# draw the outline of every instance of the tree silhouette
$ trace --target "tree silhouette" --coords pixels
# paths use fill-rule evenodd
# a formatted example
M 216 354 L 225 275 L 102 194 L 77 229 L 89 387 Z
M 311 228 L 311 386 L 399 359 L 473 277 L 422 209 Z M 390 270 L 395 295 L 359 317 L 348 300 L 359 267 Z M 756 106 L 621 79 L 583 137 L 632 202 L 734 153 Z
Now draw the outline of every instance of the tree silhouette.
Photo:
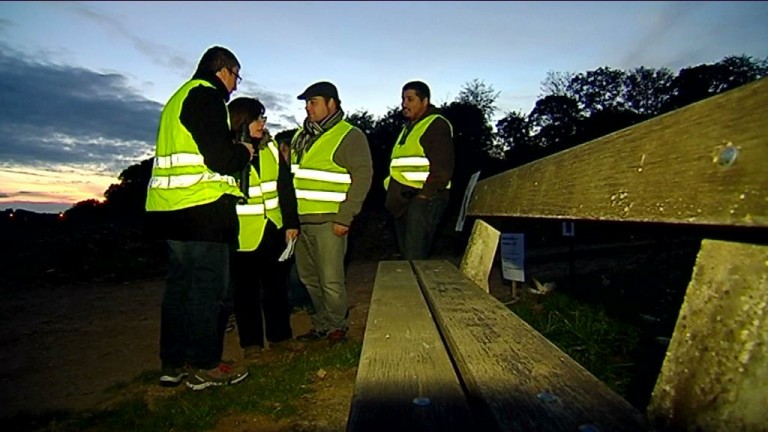
M 123 170 L 119 176 L 120 183 L 110 185 L 104 194 L 105 198 L 105 207 L 115 219 L 123 221 L 139 221 L 144 213 L 144 209 L 146 201 L 147 189 L 151 175 L 154 158 L 148 158 Z
M 453 137 L 455 164 L 452 185 L 451 204 L 448 208 L 449 212 L 457 209 L 463 198 L 463 193 L 470 176 L 479 170 L 483 169 L 491 164 L 490 158 L 485 150 L 491 143 L 493 139 L 493 131 L 480 107 L 472 103 L 455 101 L 442 108 L 443 114 L 451 123 L 453 128 Z
M 496 102 L 501 92 L 495 91 L 492 85 L 486 85 L 482 80 L 475 79 L 470 82 L 464 84 L 455 102 L 457 102 L 469 105 L 473 105 L 479 108 L 488 122 L 494 114 L 497 111 Z
M 654 116 L 659 115 L 672 96 L 672 83 L 674 79 L 674 75 L 670 70 L 665 68 L 657 69 L 639 67 L 632 70 L 626 75 L 624 83 L 625 87 L 625 99 L 626 104 L 624 108 L 631 110 L 638 114 L 645 116 Z
M 534 145 L 534 141 L 531 136 L 531 126 L 527 117 L 521 112 L 510 112 L 496 123 L 497 139 L 501 146 L 508 167 L 514 167 L 532 161 L 538 157 L 539 151 Z
M 627 98 L 624 84 L 626 76 L 626 72 L 608 67 L 602 67 L 598 69 L 576 74 L 568 85 L 568 96 L 578 101 L 580 108 L 586 116 L 598 111 L 624 109 Z
M 404 118 L 399 107 L 392 107 L 380 118 L 375 120 L 371 133 L 367 136 L 371 152 L 374 172 L 372 185 L 364 205 L 364 209 L 379 210 L 383 209 L 386 191 L 383 187 L 383 181 L 389 174 L 389 166 L 392 149 L 399 134 L 404 124 Z
M 373 132 L 375 125 L 375 120 L 373 116 L 367 111 L 357 111 L 349 115 L 347 115 L 346 120 L 351 124 L 359 128 L 366 136 L 370 136 Z
M 574 77 L 576 73 L 570 72 L 548 71 L 545 78 L 542 82 L 540 89 L 542 93 L 539 95 L 539 99 L 548 96 L 567 96 L 571 95 L 569 92 L 569 86 L 571 81 Z
M 87 200 L 79 201 L 69 209 L 65 211 L 65 216 L 66 220 L 75 223 L 92 223 L 105 220 L 107 217 L 106 211 L 103 203 L 96 199 L 89 199 Z
M 582 116 L 582 112 L 577 101 L 567 96 L 547 96 L 538 101 L 528 117 L 531 129 L 535 133 L 533 139 L 537 146 L 548 149 L 546 154 L 550 154 L 576 144 L 577 133 Z
M 768 64 L 767 60 L 755 61 L 749 56 L 728 56 L 716 64 L 705 64 L 682 69 L 673 81 L 673 97 L 666 110 L 672 110 L 704 99 L 763 77 L 768 74 Z

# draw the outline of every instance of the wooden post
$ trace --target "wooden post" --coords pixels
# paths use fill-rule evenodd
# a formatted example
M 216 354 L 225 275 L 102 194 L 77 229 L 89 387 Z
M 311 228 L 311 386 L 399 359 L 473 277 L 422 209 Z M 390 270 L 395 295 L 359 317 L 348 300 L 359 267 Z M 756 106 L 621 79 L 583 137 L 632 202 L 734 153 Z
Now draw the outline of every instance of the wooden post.
M 500 236 L 500 232 L 485 222 L 478 219 L 474 223 L 468 244 L 462 259 L 459 270 L 476 284 L 485 289 L 486 292 L 490 292 L 488 280 L 498 244 Z
M 692 277 L 661 372 L 657 381 L 648 410 L 649 418 L 662 429 L 716 431 L 768 431 L 768 311 L 768 246 L 709 240 L 703 240 Z

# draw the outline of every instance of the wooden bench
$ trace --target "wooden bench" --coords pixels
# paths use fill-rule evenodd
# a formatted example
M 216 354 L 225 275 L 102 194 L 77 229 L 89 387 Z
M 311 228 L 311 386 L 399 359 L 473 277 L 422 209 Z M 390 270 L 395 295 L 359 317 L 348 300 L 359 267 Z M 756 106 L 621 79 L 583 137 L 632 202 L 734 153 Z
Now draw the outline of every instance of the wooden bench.
M 764 390 L 768 369 L 768 192 L 768 77 L 479 182 L 471 197 L 467 214 L 476 217 L 532 218 L 673 224 L 701 227 L 724 227 L 739 233 L 735 239 L 703 238 L 676 326 L 645 417 L 451 265 L 445 261 L 381 262 L 376 279 L 348 424 L 348 431 L 520 430 L 527 431 L 690 430 L 768 430 L 768 393 Z
M 637 431 L 648 430 L 641 414 L 619 396 L 464 275 L 452 264 L 446 261 L 392 261 L 380 263 L 375 283 L 347 431 L 395 430 L 422 431 L 454 430 L 501 431 L 574 431 L 585 430 L 616 431 Z
M 485 218 L 503 217 L 507 222 L 522 218 L 624 222 L 678 226 L 683 230 L 701 233 L 702 241 L 676 325 L 645 416 L 656 430 L 690 430 L 713 431 L 750 430 L 768 431 L 768 394 L 761 383 L 768 382 L 768 203 L 768 77 L 743 86 L 498 175 L 479 181 L 470 200 L 467 215 Z

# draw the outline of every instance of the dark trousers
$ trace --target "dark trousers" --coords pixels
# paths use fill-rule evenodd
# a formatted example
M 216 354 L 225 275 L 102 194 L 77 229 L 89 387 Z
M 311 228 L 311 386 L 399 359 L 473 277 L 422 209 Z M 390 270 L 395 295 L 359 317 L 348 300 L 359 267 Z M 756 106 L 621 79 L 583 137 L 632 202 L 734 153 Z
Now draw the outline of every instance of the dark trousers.
M 394 221 L 398 246 L 403 259 L 412 260 L 427 259 L 430 254 L 438 224 L 446 208 L 448 201 L 444 197 L 436 196 L 430 199 L 424 199 L 415 197 L 411 199 L 406 213 Z
M 163 367 L 180 367 L 186 362 L 195 368 L 212 369 L 220 363 L 223 350 L 224 324 L 221 320 L 226 301 L 230 297 L 229 284 L 229 245 L 225 243 L 198 241 L 182 241 L 168 240 L 169 258 L 167 282 L 161 308 L 160 356 Z
M 310 296 L 305 285 L 301 282 L 295 262 L 295 260 L 291 260 L 290 268 L 288 276 L 288 300 L 292 308 L 305 308 L 310 315 L 316 313 Z
M 266 329 L 266 337 L 269 342 L 279 342 L 293 337 L 290 325 L 290 306 L 288 302 L 287 273 L 289 269 L 287 262 L 277 262 L 286 245 L 283 231 L 277 229 L 273 223 L 268 222 L 261 242 L 257 250 L 246 252 L 237 252 L 233 253 L 231 273 L 234 291 L 234 309 L 239 337 L 240 347 L 259 346 L 264 347 L 264 334 Z

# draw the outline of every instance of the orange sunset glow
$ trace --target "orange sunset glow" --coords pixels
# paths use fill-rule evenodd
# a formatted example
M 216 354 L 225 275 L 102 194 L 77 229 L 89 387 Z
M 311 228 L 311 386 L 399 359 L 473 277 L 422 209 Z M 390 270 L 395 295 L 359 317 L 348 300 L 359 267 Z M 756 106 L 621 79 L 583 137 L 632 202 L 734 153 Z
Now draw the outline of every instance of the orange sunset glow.
M 77 202 L 90 199 L 102 200 L 104 192 L 111 184 L 119 182 L 116 174 L 108 174 L 86 169 L 68 166 L 58 166 L 49 168 L 29 167 L 0 167 L 0 208 L 24 209 L 39 212 L 57 212 L 69 209 Z

